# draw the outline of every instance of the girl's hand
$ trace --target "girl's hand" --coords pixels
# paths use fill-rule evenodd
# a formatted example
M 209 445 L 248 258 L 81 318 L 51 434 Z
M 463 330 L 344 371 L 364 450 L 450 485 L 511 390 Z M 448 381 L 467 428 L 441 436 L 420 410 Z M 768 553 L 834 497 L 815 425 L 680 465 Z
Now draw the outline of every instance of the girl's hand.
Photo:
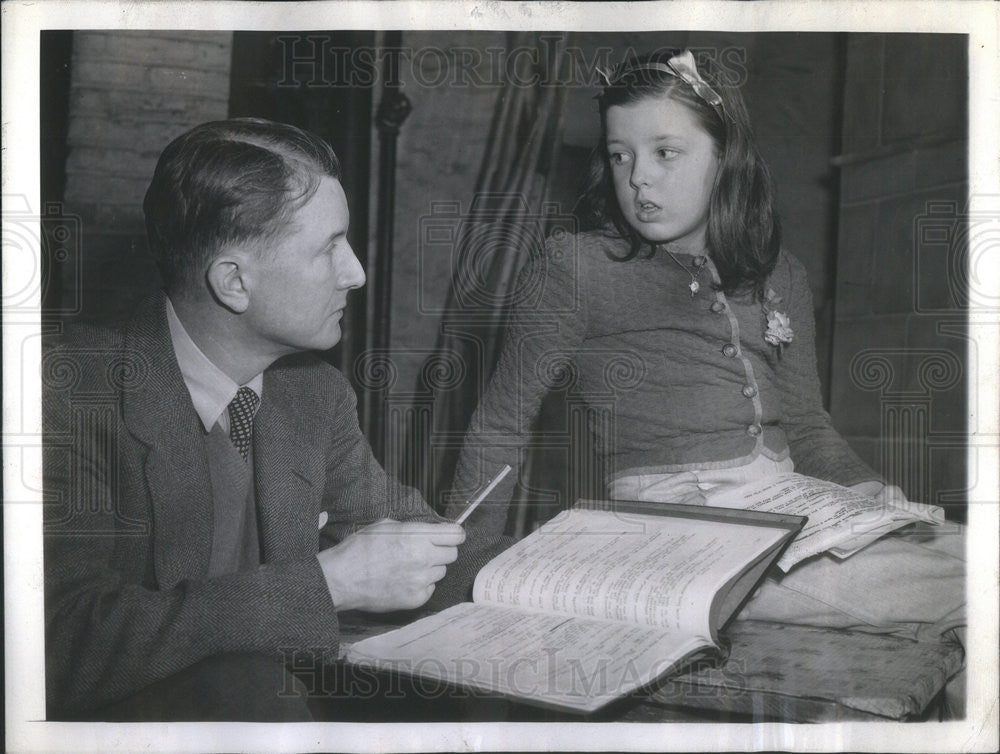
M 884 485 L 878 493 L 873 497 L 881 503 L 883 507 L 890 507 L 902 509 L 908 509 L 911 505 L 902 489 L 894 485 Z
M 871 497 L 878 497 L 881 492 L 886 489 L 886 485 L 876 480 L 856 484 L 849 487 L 850 489 L 863 495 Z
M 907 508 L 910 504 L 901 488 L 894 485 L 885 485 L 877 481 L 870 481 L 850 486 L 851 489 L 861 494 L 875 499 L 882 503 L 883 507 Z
M 909 501 L 902 489 L 894 485 L 883 485 L 879 482 L 867 482 L 851 486 L 850 488 L 855 491 L 878 500 L 883 509 L 890 508 L 907 512 L 929 523 L 940 524 L 944 522 L 944 514 L 940 507 Z

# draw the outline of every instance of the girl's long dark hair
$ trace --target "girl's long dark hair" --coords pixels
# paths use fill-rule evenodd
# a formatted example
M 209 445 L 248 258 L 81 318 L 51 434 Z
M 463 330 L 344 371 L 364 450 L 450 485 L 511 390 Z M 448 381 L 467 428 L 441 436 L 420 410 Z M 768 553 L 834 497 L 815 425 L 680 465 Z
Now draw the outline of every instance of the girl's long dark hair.
M 635 68 L 647 62 L 666 63 L 671 54 L 655 53 L 630 59 L 619 67 L 599 97 L 602 131 L 601 141 L 593 152 L 588 175 L 580 206 L 580 222 L 585 229 L 602 229 L 613 232 L 629 242 L 629 254 L 619 258 L 623 261 L 633 258 L 646 246 L 649 256 L 655 252 L 655 245 L 640 235 L 624 218 L 616 198 L 605 143 L 607 109 L 613 106 L 630 104 L 646 98 L 667 96 L 689 107 L 713 139 L 720 158 L 719 169 L 711 195 L 707 233 L 708 251 L 719 273 L 722 291 L 729 295 L 739 290 L 749 290 L 761 297 L 766 279 L 775 266 L 780 246 L 780 224 L 775 207 L 770 171 L 758 152 L 743 99 L 737 86 L 727 85 L 715 65 L 699 63 L 699 74 L 722 97 L 722 104 L 714 107 L 698 96 L 691 86 L 676 76 L 657 70 Z

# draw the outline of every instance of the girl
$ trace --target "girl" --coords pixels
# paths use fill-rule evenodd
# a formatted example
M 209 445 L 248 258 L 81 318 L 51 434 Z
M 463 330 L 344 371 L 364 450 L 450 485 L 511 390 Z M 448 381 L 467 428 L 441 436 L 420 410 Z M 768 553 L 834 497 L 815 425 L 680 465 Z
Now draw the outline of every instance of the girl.
M 671 57 L 647 57 L 627 62 L 608 78 L 599 99 L 603 135 L 585 198 L 593 230 L 549 239 L 544 259 L 524 270 L 518 291 L 541 290 L 537 300 L 515 307 L 499 363 L 471 423 L 456 475 L 456 490 L 471 490 L 503 462 L 518 468 L 521 452 L 544 395 L 551 387 L 572 387 L 590 404 L 590 427 L 612 498 L 702 503 L 706 491 L 793 470 L 886 499 L 905 500 L 902 491 L 885 482 L 846 445 L 822 409 L 816 369 L 812 299 L 803 266 L 782 248 L 768 170 L 756 148 L 739 89 L 722 86 L 710 70 L 702 77 L 690 52 Z M 964 621 L 962 537 L 942 536 L 917 544 L 898 536 L 884 538 L 843 562 L 825 554 L 801 563 L 779 580 L 768 579 L 741 614 L 745 617 L 901 634 L 913 637 L 936 637 Z M 473 524 L 497 534 L 504 530 L 515 473 L 473 517 Z

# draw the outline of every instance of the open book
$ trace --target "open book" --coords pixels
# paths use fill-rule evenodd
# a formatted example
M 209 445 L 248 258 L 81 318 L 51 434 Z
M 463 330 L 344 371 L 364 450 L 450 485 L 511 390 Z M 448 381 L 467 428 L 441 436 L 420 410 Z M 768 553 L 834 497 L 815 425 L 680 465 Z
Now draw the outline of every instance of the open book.
M 816 554 L 827 551 L 840 558 L 848 557 L 889 532 L 915 522 L 923 522 L 937 525 L 944 522 L 944 512 L 940 507 L 905 501 L 893 505 L 831 482 L 790 472 L 755 481 L 717 493 L 706 491 L 707 505 L 806 516 L 809 522 L 777 563 L 786 572 L 797 563 Z
M 389 633 L 359 641 L 346 651 L 347 662 L 439 681 L 557 709 L 589 712 L 673 672 L 703 653 L 719 653 L 719 631 L 751 594 L 769 567 L 805 523 L 803 517 L 693 506 L 615 501 L 580 501 L 575 508 L 556 517 L 487 564 L 476 577 L 472 603 L 463 603 Z

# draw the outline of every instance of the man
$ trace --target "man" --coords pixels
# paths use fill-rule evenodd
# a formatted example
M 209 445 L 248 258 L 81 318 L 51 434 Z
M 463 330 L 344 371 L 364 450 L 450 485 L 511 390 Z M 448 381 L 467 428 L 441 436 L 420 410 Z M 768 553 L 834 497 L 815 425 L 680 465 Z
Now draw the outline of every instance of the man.
M 340 373 L 307 351 L 329 349 L 339 341 L 348 292 L 364 284 L 364 273 L 347 239 L 349 215 L 336 156 L 325 142 L 290 126 L 250 118 L 199 125 L 170 144 L 160 158 L 144 202 L 149 243 L 162 268 L 166 291 L 145 302 L 132 320 L 117 328 L 84 327 L 46 351 L 43 365 L 46 447 L 45 468 L 46 675 L 49 718 L 308 720 L 308 711 L 281 659 L 290 651 L 317 651 L 326 662 L 337 658 L 339 611 L 355 609 L 380 612 L 424 606 L 465 538 L 462 528 L 437 518 L 415 491 L 396 485 L 378 465 L 358 427 L 353 391 Z M 441 605 L 464 598 L 474 564 L 451 570 L 437 597 Z

